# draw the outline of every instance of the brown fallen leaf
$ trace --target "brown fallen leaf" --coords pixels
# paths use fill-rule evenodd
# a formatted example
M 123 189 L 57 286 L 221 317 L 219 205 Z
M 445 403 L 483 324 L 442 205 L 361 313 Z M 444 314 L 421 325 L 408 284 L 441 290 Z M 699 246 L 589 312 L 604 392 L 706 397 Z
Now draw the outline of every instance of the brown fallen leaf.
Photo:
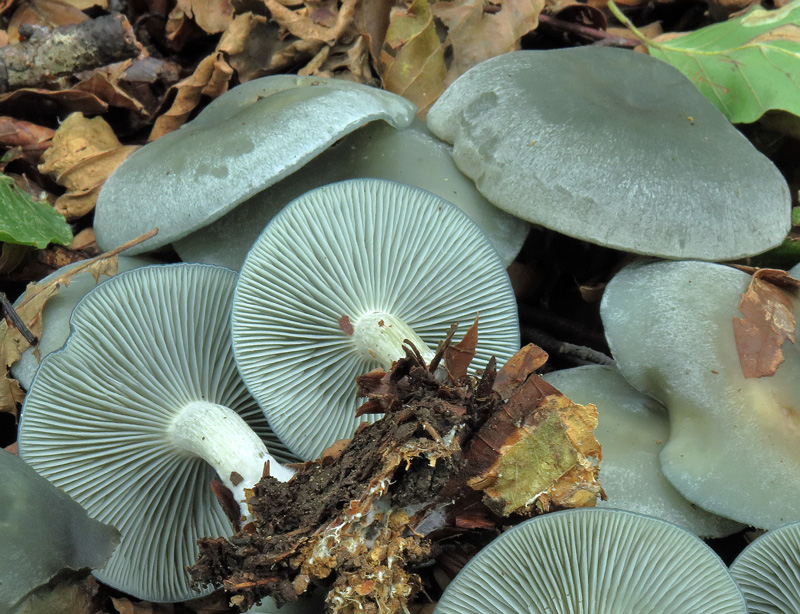
M 148 115 L 144 105 L 123 87 L 120 82 L 127 70 L 132 65 L 133 60 L 126 61 L 94 70 L 73 87 L 74 89 L 89 92 L 95 95 L 112 107 L 126 109 L 144 117 Z
M 742 371 L 745 378 L 772 376 L 784 359 L 782 345 L 787 340 L 795 343 L 795 320 L 792 301 L 787 294 L 776 285 L 775 281 L 792 286 L 796 289 L 799 281 L 791 279 L 785 271 L 766 269 L 759 269 L 753 275 L 747 290 L 743 295 L 738 308 L 745 318 L 732 318 L 734 337 Z
M 17 147 L 30 150 L 43 150 L 47 148 L 49 142 L 53 137 L 55 133 L 52 129 L 29 122 L 6 116 L 0 116 L 0 147 L 6 148 Z
M 520 48 L 520 38 L 538 27 L 538 17 L 545 5 L 545 0 L 504 0 L 492 5 L 493 10 L 487 12 L 484 0 L 456 0 L 446 2 L 442 1 L 434 3 L 431 8 L 432 13 L 447 27 L 447 35 L 446 44 L 452 48 L 452 60 L 449 65 L 445 80 L 445 86 L 449 84 L 471 67 L 485 60 Z
M 452 378 L 457 382 L 468 376 L 468 368 L 474 357 L 478 341 L 478 315 L 460 342 L 454 345 L 448 345 L 444 353 L 445 367 Z
M 175 93 L 174 101 L 168 110 L 159 116 L 155 122 L 149 137 L 150 142 L 175 130 L 185 123 L 200 101 L 202 96 L 215 98 L 227 91 L 229 83 L 233 75 L 233 70 L 220 52 L 215 52 L 202 60 L 192 74 L 169 89 Z
M 172 22 L 177 20 L 192 19 L 206 34 L 216 34 L 222 32 L 226 29 L 233 18 L 234 10 L 230 0 L 178 0 L 168 18 Z M 180 28 L 179 24 L 168 24 L 168 31 L 174 31 Z
M 245 82 L 272 72 L 279 72 L 290 65 L 276 62 L 279 51 L 288 47 L 290 43 L 279 40 L 278 34 L 279 26 L 264 16 L 249 12 L 235 16 L 223 34 L 217 46 L 217 51 L 226 55 L 229 64 L 235 71 L 240 81 Z
M 53 139 L 53 145 L 42 156 L 43 163 L 39 167 L 40 172 L 52 175 L 59 184 L 67 188 L 67 192 L 56 200 L 55 209 L 70 219 L 81 217 L 93 209 L 101 186 L 107 178 L 137 147 L 121 145 L 110 126 L 100 117 L 88 119 L 80 113 L 74 113 L 67 117 L 58 129 Z
M 92 93 L 73 89 L 54 91 L 36 88 L 23 88 L 17 90 L 0 94 L 0 113 L 14 116 L 23 115 L 31 108 L 35 108 L 44 115 L 50 115 L 55 118 L 60 113 L 82 112 L 87 114 L 98 115 L 104 113 L 108 110 L 108 105 Z
M 420 118 L 424 118 L 428 110 L 444 91 L 446 70 L 444 60 L 444 49 L 439 39 L 431 10 L 427 0 L 414 0 L 410 6 L 395 8 L 390 15 L 390 21 L 380 55 L 380 73 L 386 90 L 403 96 L 418 106 Z

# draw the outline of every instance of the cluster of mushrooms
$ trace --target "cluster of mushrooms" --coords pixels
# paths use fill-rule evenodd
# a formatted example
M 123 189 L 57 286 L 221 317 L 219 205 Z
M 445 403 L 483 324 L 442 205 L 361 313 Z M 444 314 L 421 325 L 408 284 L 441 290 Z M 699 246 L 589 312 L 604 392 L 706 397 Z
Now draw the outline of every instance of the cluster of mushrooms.
M 248 518 L 246 491 L 268 474 L 288 481 L 294 472 L 286 463 L 313 459 L 375 415 L 357 417 L 353 378 L 378 366 L 391 367 L 408 339 L 426 360 L 452 323 L 469 324 L 479 313 L 480 335 L 474 365 L 484 365 L 493 355 L 500 366 L 520 348 L 515 298 L 506 271 L 527 236 L 528 222 L 601 245 L 667 260 L 639 261 L 618 273 L 606 288 L 600 313 L 617 367 L 593 366 L 546 374 L 546 380 L 574 400 L 599 407 L 598 439 L 604 448 L 601 480 L 609 499 L 589 508 L 535 517 L 504 533 L 472 559 L 446 589 L 434 612 L 691 613 L 800 612 L 798 538 L 800 516 L 800 421 L 797 410 L 800 355 L 792 344 L 775 376 L 746 379 L 741 372 L 730 326 L 750 276 L 714 262 L 745 257 L 779 245 L 789 230 L 790 191 L 780 173 L 677 70 L 648 56 L 608 47 L 515 52 L 486 61 L 456 80 L 421 122 L 412 104 L 394 94 L 348 82 L 280 74 L 245 83 L 212 102 L 192 122 L 137 151 L 106 181 L 97 206 L 94 231 L 102 249 L 115 248 L 157 226 L 160 232 L 119 260 L 131 269 L 98 285 L 75 280 L 44 313 L 43 361 L 27 355 L 14 372 L 28 390 L 20 424 L 19 451 L 26 464 L 85 508 L 64 513 L 63 522 L 78 525 L 92 551 L 74 561 L 57 548 L 41 554 L 43 568 L 93 567 L 99 580 L 141 599 L 164 603 L 197 597 L 184 568 L 195 560 L 198 537 L 230 535 L 233 529 L 208 484 L 219 479 Z M 729 535 L 748 525 L 771 530 L 743 553 L 730 572 L 701 538 Z M 138 255 L 171 244 L 185 263 L 159 266 Z M 35 585 L 0 584 L 0 597 L 20 604 Z M 28 476 L 43 497 L 61 498 L 45 481 Z M 787 293 L 794 315 L 800 315 L 798 299 Z

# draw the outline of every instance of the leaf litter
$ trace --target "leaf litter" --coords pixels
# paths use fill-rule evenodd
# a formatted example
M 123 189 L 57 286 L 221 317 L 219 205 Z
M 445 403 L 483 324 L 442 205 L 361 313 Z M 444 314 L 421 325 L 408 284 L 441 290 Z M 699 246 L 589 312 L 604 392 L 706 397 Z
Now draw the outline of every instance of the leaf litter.
M 351 440 L 327 450 L 318 460 L 302 464 L 290 482 L 282 483 L 268 475 L 255 485 L 248 500 L 254 520 L 232 537 L 201 538 L 199 558 L 189 571 L 195 584 L 223 587 L 234 605 L 244 611 L 269 594 L 279 603 L 295 601 L 310 588 L 323 584 L 327 589 L 326 608 L 333 614 L 364 612 L 405 612 L 424 587 L 418 568 L 435 559 L 440 550 L 438 542 L 445 535 L 451 548 L 459 536 L 481 529 L 496 533 L 503 527 L 533 515 L 556 509 L 593 505 L 604 494 L 598 480 L 601 450 L 592 433 L 597 420 L 596 408 L 572 403 L 532 372 L 543 356 L 540 349 L 529 345 L 497 373 L 493 359 L 478 377 L 466 374 L 477 336 L 477 320 L 462 342 L 451 347 L 453 328 L 428 365 L 412 345 L 405 346 L 406 357 L 394 363 L 389 373 L 379 368 L 357 378 L 358 396 L 369 399 L 358 413 L 383 413 L 382 420 L 361 426 Z M 455 368 L 442 384 L 436 373 L 442 360 Z M 498 392 L 496 382 L 519 383 L 500 387 L 506 394 Z M 552 451 L 558 452 L 560 461 L 554 464 Z M 526 456 L 535 449 L 540 455 Z

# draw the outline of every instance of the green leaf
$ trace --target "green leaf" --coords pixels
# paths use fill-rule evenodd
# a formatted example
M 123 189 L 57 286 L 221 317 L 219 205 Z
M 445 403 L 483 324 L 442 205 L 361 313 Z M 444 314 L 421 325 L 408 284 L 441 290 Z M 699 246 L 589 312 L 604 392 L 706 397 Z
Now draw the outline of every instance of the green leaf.
M 34 201 L 29 195 L 19 188 L 11 177 L 0 174 L 0 241 L 17 244 L 34 246 L 41 249 L 52 243 L 67 245 L 72 241 L 72 232 L 64 217 L 46 202 Z
M 642 41 L 651 55 L 673 65 L 690 79 L 707 98 L 733 123 L 753 123 L 769 110 L 781 110 L 800 116 L 800 0 L 795 0 L 780 9 L 769 11 L 757 6 L 740 17 L 700 29 L 664 42 L 650 40 L 637 30 L 611 0 L 608 8 Z

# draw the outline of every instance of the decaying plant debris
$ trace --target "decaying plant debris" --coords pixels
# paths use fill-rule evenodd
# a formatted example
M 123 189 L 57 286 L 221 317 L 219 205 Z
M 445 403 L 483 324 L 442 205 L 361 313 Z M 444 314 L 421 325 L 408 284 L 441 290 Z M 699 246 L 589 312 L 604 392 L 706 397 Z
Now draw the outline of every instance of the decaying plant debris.
M 222 585 L 231 596 L 231 604 L 245 611 L 266 594 L 280 602 L 292 601 L 315 584 L 326 587 L 328 612 L 403 612 L 424 587 L 414 568 L 435 558 L 440 549 L 436 539 L 479 529 L 497 530 L 522 518 L 553 509 L 594 505 L 597 496 L 604 496 L 598 481 L 600 447 L 592 433 L 597 420 L 595 407 L 575 405 L 533 373 L 547 358 L 537 346 L 526 346 L 498 372 L 492 361 L 478 377 L 466 375 L 477 340 L 477 321 L 460 343 L 451 347 L 452 330 L 428 366 L 412 346 L 406 346 L 406 357 L 396 362 L 388 373 L 378 369 L 358 378 L 358 394 L 369 399 L 359 412 L 385 414 L 377 423 L 362 426 L 350 441 L 329 449 L 319 460 L 304 464 L 288 484 L 267 476 L 254 487 L 249 503 L 255 521 L 230 538 L 202 539 L 200 556 L 190 572 L 195 583 Z

